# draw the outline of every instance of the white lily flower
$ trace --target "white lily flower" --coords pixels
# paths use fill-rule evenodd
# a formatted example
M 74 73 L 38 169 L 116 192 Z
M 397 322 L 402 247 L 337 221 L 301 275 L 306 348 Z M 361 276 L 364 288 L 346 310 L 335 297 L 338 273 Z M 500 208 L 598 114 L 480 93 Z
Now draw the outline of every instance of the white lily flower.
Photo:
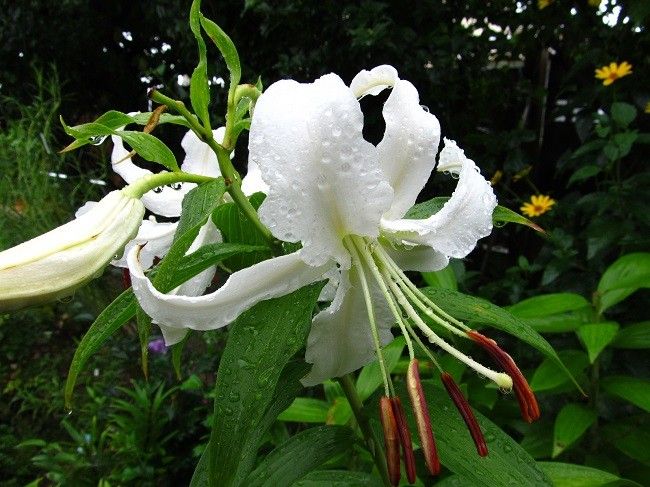
M 259 210 L 260 219 L 279 240 L 303 243 L 296 253 L 271 259 L 233 274 L 222 288 L 209 295 L 197 297 L 158 294 L 143 273 L 135 250 L 128 257 L 134 290 L 144 310 L 159 324 L 173 328 L 212 329 L 227 325 L 245 310 L 261 300 L 285 294 L 335 271 L 339 274 L 336 294 L 330 306 L 315 316 L 307 344 L 306 361 L 314 365 L 303 383 L 310 386 L 357 369 L 381 355 L 381 347 L 392 340 L 391 327 L 398 322 L 412 355 L 411 322 L 431 341 L 506 389 L 513 385 L 508 375 L 497 373 L 475 362 L 444 341 L 419 317 L 416 308 L 452 332 L 464 336 L 468 328 L 439 309 L 408 280 L 402 270 L 437 270 L 446 266 L 450 257 L 465 257 L 476 245 L 477 240 L 491 233 L 496 198 L 488 181 L 481 176 L 475 164 L 450 140 L 441 152 L 438 170 L 453 174 L 458 180 L 456 190 L 441 210 L 425 220 L 403 219 L 434 169 L 440 136 L 438 119 L 420 106 L 418 92 L 410 82 L 400 79 L 392 66 L 381 66 L 358 74 L 349 87 L 335 74 L 325 75 L 311 84 L 285 80 L 273 83 L 257 101 L 250 132 L 249 160 L 260 168 L 263 181 L 268 185 L 267 197 Z M 393 89 L 382 110 L 387 127 L 382 141 L 376 146 L 363 139 L 363 115 L 357 100 L 366 95 L 374 95 L 389 87 Z
M 110 261 L 123 251 L 124 246 L 136 233 L 144 215 L 144 207 L 140 200 L 120 191 L 113 191 L 82 215 L 70 222 L 42 235 L 0 253 L 0 311 L 8 311 L 70 295 L 75 289 L 98 275 Z

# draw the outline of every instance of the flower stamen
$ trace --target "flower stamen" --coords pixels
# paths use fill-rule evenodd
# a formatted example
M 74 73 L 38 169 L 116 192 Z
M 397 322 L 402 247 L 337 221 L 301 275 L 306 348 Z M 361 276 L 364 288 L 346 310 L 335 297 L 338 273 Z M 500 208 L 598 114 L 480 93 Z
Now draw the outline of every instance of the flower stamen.
M 400 446 L 397 422 L 390 397 L 384 396 L 380 398 L 380 418 L 383 429 L 384 437 L 385 452 L 390 481 L 392 486 L 398 486 L 400 478 Z
M 531 423 L 540 418 L 540 410 L 535 396 L 527 381 L 510 355 L 503 350 L 498 346 L 497 342 L 471 329 L 467 334 L 470 338 L 487 352 L 495 362 L 499 364 L 508 374 L 512 379 L 516 396 L 519 404 L 522 416 L 526 422 Z
M 472 438 L 476 446 L 479 456 L 483 457 L 488 455 L 488 451 L 484 436 L 470 406 L 462 392 L 449 373 L 443 372 L 441 375 L 442 382 L 469 430 Z
M 412 444 L 411 436 L 408 427 L 403 407 L 400 398 L 396 396 L 390 399 L 398 430 L 399 438 L 403 454 L 403 460 L 406 468 L 408 483 L 414 483 L 416 479 L 416 474 L 415 461 Z
M 407 373 L 407 388 L 412 405 L 420 440 L 421 445 L 428 471 L 434 476 L 439 474 L 440 470 L 440 464 L 427 405 L 422 388 L 419 373 L 419 364 L 417 358 L 410 362 Z

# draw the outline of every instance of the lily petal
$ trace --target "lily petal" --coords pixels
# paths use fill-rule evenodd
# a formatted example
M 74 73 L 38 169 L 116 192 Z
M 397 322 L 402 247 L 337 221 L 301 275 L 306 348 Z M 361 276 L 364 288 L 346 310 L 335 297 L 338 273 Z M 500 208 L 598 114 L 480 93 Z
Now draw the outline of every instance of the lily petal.
M 216 271 L 216 266 L 212 266 L 193 277 L 172 291 L 172 294 L 191 296 L 198 296 L 204 293 L 204 292 L 211 283 Z M 196 238 L 189 248 L 186 254 L 189 254 L 197 250 L 201 247 L 208 244 L 222 241 L 221 234 L 210 218 L 205 225 L 202 226 Z
M 490 184 L 480 173 L 474 162 L 467 158 L 455 142 L 445 138 L 445 146 L 440 155 L 439 171 L 446 171 L 458 176 L 458 184 L 453 194 L 441 210 L 426 219 L 420 220 L 401 219 L 397 220 L 382 219 L 382 232 L 385 237 L 406 244 L 426 245 L 451 257 L 462 258 L 471 252 L 479 239 L 490 234 L 492 227 L 492 213 L 497 204 L 496 197 Z
M 246 176 L 242 179 L 242 183 L 241 187 L 242 191 L 245 195 L 251 195 L 258 192 L 268 194 L 269 188 L 262 178 L 261 170 L 257 164 L 249 160 L 248 167 Z
M 352 81 L 351 88 L 357 97 L 368 95 L 376 95 L 386 88 L 393 88 L 383 108 L 383 115 L 386 125 L 383 139 L 377 146 L 380 164 L 387 179 L 394 191 L 394 197 L 391 207 L 383 217 L 389 219 L 397 219 L 402 217 L 415 202 L 418 195 L 426 183 L 434 167 L 440 139 L 440 125 L 436 117 L 421 106 L 417 89 L 408 81 L 399 79 L 397 72 L 391 65 L 381 65 L 369 71 L 363 70 Z
M 316 385 L 329 378 L 338 377 L 362 367 L 376 359 L 375 350 L 363 293 L 357 272 L 353 271 L 341 271 L 341 280 L 335 299 L 329 307 L 315 316 L 307 342 L 305 361 L 313 364 L 311 371 L 300 381 L 306 386 Z M 385 299 L 372 279 L 369 283 L 375 316 L 382 346 L 390 342 L 393 337 L 390 329 L 394 321 Z
M 135 238 L 126 245 L 122 258 L 112 261 L 111 264 L 117 267 L 127 268 L 127 263 L 126 258 L 131 249 L 136 246 L 142 246 L 140 254 L 140 261 L 144 269 L 149 269 L 153 264 L 155 258 L 161 258 L 166 254 L 170 247 L 177 227 L 177 223 L 160 222 L 150 219 L 144 219 Z
M 263 179 L 269 186 L 269 192 L 259 211 L 261 219 L 278 239 L 291 242 L 303 241 L 302 256 L 309 265 L 320 266 L 331 260 L 339 262 L 343 268 L 350 268 L 350 255 L 341 242 L 344 235 L 351 234 L 373 237 L 378 236 L 378 223 L 381 216 L 390 206 L 392 191 L 382 172 L 377 159 L 375 147 L 362 138 L 363 114 L 353 93 L 337 75 L 329 74 L 307 85 L 290 80 L 275 82 L 258 99 L 251 126 L 249 150 L 250 160 L 260 167 Z
M 162 186 L 148 192 L 142 196 L 141 200 L 147 209 L 156 214 L 167 217 L 180 217 L 182 200 L 187 193 L 197 185 L 190 183 L 177 183 L 174 187 L 166 186 Z M 136 166 L 128 156 L 129 154 L 120 138 L 116 136 L 111 136 L 114 146 L 111 157 L 113 170 L 117 173 L 129 184 L 147 175 L 152 174 L 151 171 Z
M 216 329 L 227 325 L 244 311 L 261 301 L 284 295 L 322 278 L 329 266 L 314 267 L 306 265 L 300 255 L 300 251 L 261 262 L 232 274 L 222 287 L 210 294 L 196 297 L 170 294 L 164 294 L 155 289 L 150 280 L 145 276 L 138 258 L 138 248 L 133 248 L 127 257 L 134 292 L 142 308 L 156 323 L 176 328 L 186 328 L 200 330 Z
M 383 247 L 396 264 L 403 270 L 408 271 L 431 272 L 443 269 L 449 264 L 449 257 L 445 254 L 427 246 L 422 246 L 418 245 L 413 247 L 393 248 L 389 246 Z
M 186 172 L 213 177 L 217 177 L 221 175 L 218 162 L 216 155 L 209 145 L 199 139 L 197 135 L 191 130 L 186 133 L 181 142 L 181 145 L 185 151 L 186 155 L 182 164 L 181 169 Z M 213 136 L 216 141 L 221 143 L 225 134 L 225 127 L 219 127 L 213 131 Z M 230 156 L 234 156 L 234 151 Z

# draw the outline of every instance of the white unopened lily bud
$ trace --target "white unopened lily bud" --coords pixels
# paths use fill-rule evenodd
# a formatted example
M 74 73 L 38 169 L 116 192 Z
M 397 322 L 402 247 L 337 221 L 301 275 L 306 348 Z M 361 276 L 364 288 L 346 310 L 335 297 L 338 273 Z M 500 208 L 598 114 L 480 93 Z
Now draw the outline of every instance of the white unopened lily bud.
M 70 295 L 75 289 L 100 274 L 108 263 L 123 252 L 125 244 L 134 237 L 141 223 L 145 210 L 141 201 L 120 191 L 112 191 L 88 211 L 66 224 L 15 247 L 0 252 L 0 312 L 45 302 Z

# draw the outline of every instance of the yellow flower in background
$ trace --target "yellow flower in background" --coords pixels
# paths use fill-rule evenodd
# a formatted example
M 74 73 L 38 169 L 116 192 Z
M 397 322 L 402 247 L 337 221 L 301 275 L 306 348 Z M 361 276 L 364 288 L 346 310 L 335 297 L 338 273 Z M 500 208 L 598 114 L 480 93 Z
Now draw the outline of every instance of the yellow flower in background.
M 588 4 L 593 7 L 599 7 L 601 3 L 601 0 L 588 0 Z
M 503 176 L 503 172 L 500 170 L 496 170 L 490 181 L 491 186 L 495 186 L 501 180 Z
M 532 217 L 536 217 L 550 211 L 551 207 L 556 204 L 556 201 L 547 195 L 533 195 L 530 202 L 526 202 L 521 206 L 520 210 L 525 216 Z
M 615 62 L 610 63 L 608 66 L 604 66 L 595 70 L 595 77 L 603 80 L 603 85 L 607 86 L 611 84 L 618 79 L 624 76 L 628 75 L 632 73 L 632 65 L 625 61 L 621 62 L 623 63 L 618 64 Z
M 540 10 L 545 8 L 549 6 L 555 0 L 538 0 L 538 7 Z
M 645 113 L 650 113 L 650 101 L 646 103 L 644 110 Z

